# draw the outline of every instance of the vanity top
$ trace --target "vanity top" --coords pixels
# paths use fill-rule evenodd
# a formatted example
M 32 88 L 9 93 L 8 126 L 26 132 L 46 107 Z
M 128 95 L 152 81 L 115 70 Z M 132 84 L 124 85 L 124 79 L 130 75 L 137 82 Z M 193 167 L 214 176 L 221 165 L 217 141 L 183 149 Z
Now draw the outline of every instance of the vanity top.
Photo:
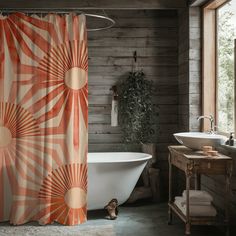
M 169 146 L 169 150 L 174 152 L 178 152 L 178 154 L 182 154 L 182 156 L 186 157 L 188 159 L 196 159 L 213 160 L 231 160 L 231 157 L 225 155 L 220 153 L 219 152 L 217 156 L 207 156 L 203 154 L 203 151 L 195 151 L 182 145 L 178 145 L 174 146 Z

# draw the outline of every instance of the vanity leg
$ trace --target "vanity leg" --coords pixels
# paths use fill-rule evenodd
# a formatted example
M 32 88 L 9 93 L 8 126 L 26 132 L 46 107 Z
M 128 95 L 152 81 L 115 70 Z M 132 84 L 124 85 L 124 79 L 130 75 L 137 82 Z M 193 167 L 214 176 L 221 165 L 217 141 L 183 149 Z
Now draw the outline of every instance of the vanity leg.
M 185 231 L 185 235 L 190 235 L 191 233 L 191 226 L 189 222 L 187 224 L 186 222 Z
M 225 213 L 226 229 L 226 236 L 229 236 L 230 235 L 229 228 L 229 203 L 230 187 L 230 175 L 227 174 L 226 177 L 226 187 L 225 192 L 226 190 L 225 203 Z
M 170 153 L 168 158 L 169 162 L 169 203 L 172 203 L 172 168 L 171 159 L 171 155 Z M 170 206 L 169 205 L 168 212 L 168 225 L 171 225 L 172 223 L 172 210 Z
M 191 227 L 190 220 L 190 216 L 189 201 L 189 196 L 190 184 L 191 176 L 188 172 L 186 175 L 186 218 L 187 222 L 186 220 L 185 233 L 186 235 L 190 235 L 191 233 L 190 229 Z
M 200 190 L 201 188 L 201 175 L 199 174 L 195 174 L 195 190 Z
M 172 225 L 172 210 L 169 206 L 168 215 L 168 225 Z

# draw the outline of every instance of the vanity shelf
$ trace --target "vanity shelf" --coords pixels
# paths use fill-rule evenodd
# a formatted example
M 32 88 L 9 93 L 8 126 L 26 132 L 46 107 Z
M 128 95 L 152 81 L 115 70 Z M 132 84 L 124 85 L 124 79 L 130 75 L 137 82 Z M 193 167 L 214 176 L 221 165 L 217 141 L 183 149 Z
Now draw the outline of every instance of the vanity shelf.
M 168 212 L 169 216 L 169 224 L 173 223 L 172 222 L 172 213 L 174 212 L 185 224 L 185 234 L 190 236 L 191 232 L 191 225 L 223 225 L 227 227 L 226 235 L 229 235 L 229 208 L 230 180 L 232 173 L 232 158 L 224 155 L 220 154 L 216 157 L 209 157 L 203 156 L 202 152 L 198 151 L 194 151 L 184 146 L 169 146 L 169 204 L 168 202 L 169 210 Z M 189 198 L 190 182 L 192 177 L 195 177 L 195 189 L 200 191 L 201 185 L 201 174 L 214 175 L 224 175 L 226 180 L 225 195 L 225 211 L 223 217 L 219 214 L 215 217 L 194 217 L 190 216 L 189 211 Z M 181 170 L 185 172 L 187 197 L 186 202 L 186 215 L 181 211 L 174 202 L 174 196 L 172 196 L 172 167 L 174 166 Z

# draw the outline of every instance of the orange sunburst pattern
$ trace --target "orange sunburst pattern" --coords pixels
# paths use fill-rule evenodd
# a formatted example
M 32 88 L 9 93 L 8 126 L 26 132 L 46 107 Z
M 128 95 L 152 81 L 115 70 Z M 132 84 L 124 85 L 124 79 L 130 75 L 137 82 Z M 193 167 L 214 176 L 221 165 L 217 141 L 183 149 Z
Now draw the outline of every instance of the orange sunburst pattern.
M 71 118 L 74 125 L 73 140 L 74 146 L 78 148 L 79 144 L 78 132 L 79 128 L 79 120 L 81 120 L 83 128 L 87 128 L 88 112 L 88 102 L 87 98 L 88 90 L 87 84 L 88 76 L 88 64 L 87 45 L 85 41 L 81 41 L 73 40 L 75 41 L 70 41 L 51 49 L 47 55 L 41 60 L 37 70 L 37 73 L 40 79 L 35 81 L 31 89 L 24 97 L 21 101 L 20 104 L 24 105 L 28 100 L 31 94 L 32 89 L 36 93 L 40 90 L 51 89 L 48 93 L 36 102 L 34 106 L 27 108 L 34 114 L 41 110 L 45 105 L 47 106 L 51 101 L 52 98 L 58 101 L 48 111 L 37 118 L 37 122 L 41 124 L 46 122 L 49 120 L 58 119 L 58 114 L 62 111 L 68 110 L 65 114 L 67 117 L 62 117 L 59 121 L 59 125 L 55 127 L 51 126 L 50 127 L 41 125 L 44 133 L 51 134 L 56 132 L 61 134 L 67 129 Z M 80 119 L 80 112 L 82 116 Z
M 41 223 L 45 224 L 57 221 L 63 224 L 72 225 L 86 221 L 87 166 L 86 162 L 87 158 L 88 100 L 88 63 L 87 40 L 85 16 L 81 15 L 69 14 L 61 16 L 54 14 L 49 14 L 43 17 L 35 15 L 31 17 L 21 13 L 15 13 L 8 16 L 0 16 L 0 148 L 0 221 L 9 220 L 14 224 L 22 224 L 32 220 L 37 220 Z
M 17 105 L 9 103 L 0 102 L 0 183 L 0 219 L 5 219 L 8 217 L 4 213 L 4 205 L 6 198 L 6 194 L 3 193 L 9 186 L 14 194 L 17 178 L 15 171 L 13 171 L 13 167 L 19 171 L 21 177 L 31 182 L 33 179 L 29 176 L 29 172 L 34 173 L 36 169 L 32 166 L 28 173 L 24 173 L 22 170 L 32 158 L 31 156 L 28 156 L 25 149 L 20 147 L 22 142 L 29 143 L 29 139 L 36 135 L 40 134 L 39 126 L 33 117 L 28 111 Z M 6 186 L 9 181 L 12 185 Z
M 72 225 L 84 222 L 86 219 L 86 209 L 87 205 L 86 203 L 87 181 L 87 167 L 82 164 L 73 164 L 69 165 L 66 165 L 55 170 L 49 176 L 45 178 L 39 193 L 39 199 L 46 203 L 47 207 L 41 211 L 44 212 L 45 210 L 48 214 L 42 220 L 46 223 L 50 222 L 56 218 L 56 222 L 57 221 L 62 224 L 72 224 Z M 38 218 L 38 216 L 35 217 Z
M 12 209 L 16 214 L 13 216 L 15 221 L 19 224 L 32 220 L 38 220 L 40 224 L 48 224 L 55 221 L 61 223 L 61 224 L 72 225 L 83 223 L 87 218 L 86 214 L 87 208 L 86 198 L 87 194 L 87 164 L 78 164 L 74 163 L 72 164 L 64 165 L 56 169 L 55 169 L 44 178 L 42 183 L 38 185 L 39 191 L 23 198 L 20 194 L 16 196 Z

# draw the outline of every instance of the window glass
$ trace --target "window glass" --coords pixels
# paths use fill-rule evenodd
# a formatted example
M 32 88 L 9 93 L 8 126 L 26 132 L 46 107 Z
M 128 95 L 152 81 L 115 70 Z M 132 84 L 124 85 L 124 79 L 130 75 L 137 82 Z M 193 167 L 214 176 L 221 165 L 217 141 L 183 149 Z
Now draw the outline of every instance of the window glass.
M 219 130 L 225 132 L 229 132 L 234 130 L 234 113 L 235 109 L 234 92 L 235 83 L 234 68 L 234 43 L 236 36 L 236 1 L 233 0 L 229 3 L 218 9 L 218 55 L 217 88 L 217 106 L 218 122 L 218 126 Z

